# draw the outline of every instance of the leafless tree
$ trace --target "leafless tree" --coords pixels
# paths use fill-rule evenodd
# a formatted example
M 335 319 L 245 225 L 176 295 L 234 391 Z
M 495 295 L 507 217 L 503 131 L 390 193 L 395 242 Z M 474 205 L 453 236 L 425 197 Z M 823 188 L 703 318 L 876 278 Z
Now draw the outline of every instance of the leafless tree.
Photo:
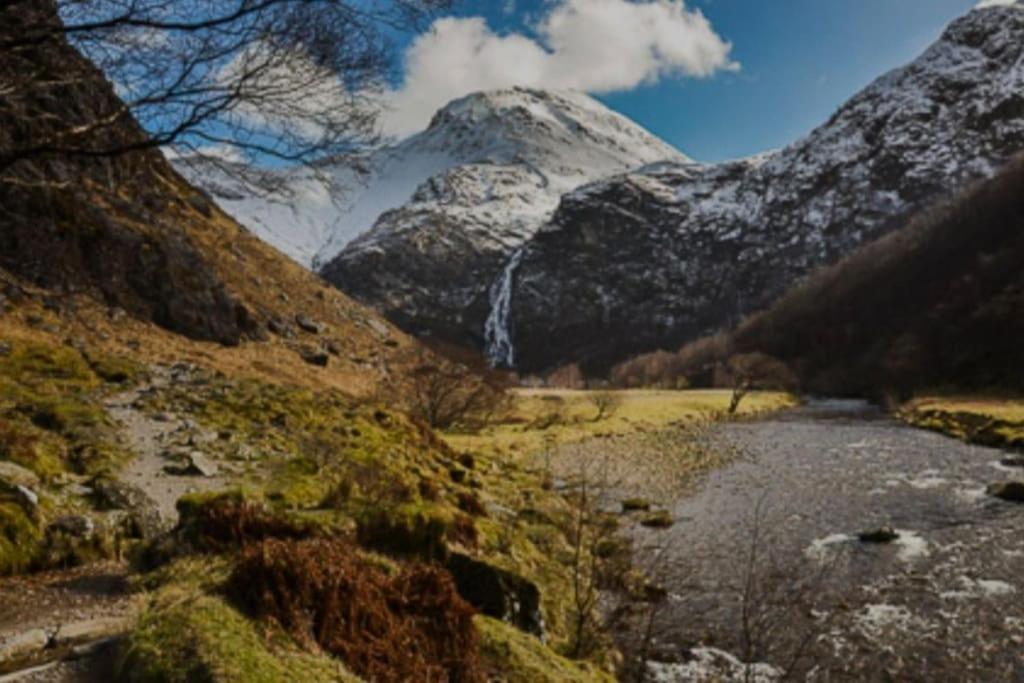
M 8 135 L 0 135 L 0 176 L 20 162 L 42 158 L 108 157 L 152 147 L 168 147 L 180 155 L 202 154 L 230 172 L 254 166 L 253 161 L 315 165 L 322 160 L 349 153 L 377 139 L 381 97 L 394 50 L 391 37 L 398 31 L 417 27 L 451 0 L 8 0 L 0 4 L 0 119 L 26 123 Z M 67 64 L 65 42 L 69 42 L 97 66 L 114 85 L 121 104 L 55 120 L 52 100 L 92 75 Z M 146 134 L 126 136 L 117 133 L 137 121 Z
M 452 356 L 417 345 L 408 352 L 403 361 L 407 367 L 404 378 L 391 388 L 387 399 L 398 403 L 434 428 L 441 429 L 455 428 L 476 429 L 490 422 L 508 404 L 508 395 L 500 374 L 488 368 L 481 358 L 476 364 L 470 360 Z
M 612 417 L 622 405 L 622 396 L 614 391 L 597 391 L 590 395 L 590 401 L 598 411 L 593 420 L 597 422 L 603 419 Z
M 782 361 L 763 353 L 756 352 L 731 356 L 719 370 L 716 382 L 719 386 L 732 386 L 732 394 L 728 412 L 731 416 L 736 412 L 743 398 L 752 390 L 794 390 L 798 384 L 796 376 Z

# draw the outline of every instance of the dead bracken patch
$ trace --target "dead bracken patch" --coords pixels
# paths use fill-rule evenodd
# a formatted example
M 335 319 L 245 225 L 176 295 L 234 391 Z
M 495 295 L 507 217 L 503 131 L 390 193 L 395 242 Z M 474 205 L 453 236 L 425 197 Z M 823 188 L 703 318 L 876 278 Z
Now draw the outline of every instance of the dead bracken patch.
M 444 683 L 474 683 L 483 681 L 472 608 L 460 598 L 450 575 L 443 569 L 419 563 L 412 564 L 393 576 L 362 558 L 354 547 L 345 541 L 321 539 L 286 541 L 273 539 L 247 548 L 228 581 L 227 591 L 231 599 L 251 613 L 274 621 L 300 641 L 321 648 L 340 658 L 358 676 L 381 683 L 416 681 Z
M 186 499 L 178 502 L 182 520 L 182 528 L 186 530 L 188 540 L 199 548 L 216 552 L 271 538 L 297 539 L 310 536 L 313 532 L 310 528 L 274 514 L 261 503 L 227 494 L 193 502 Z

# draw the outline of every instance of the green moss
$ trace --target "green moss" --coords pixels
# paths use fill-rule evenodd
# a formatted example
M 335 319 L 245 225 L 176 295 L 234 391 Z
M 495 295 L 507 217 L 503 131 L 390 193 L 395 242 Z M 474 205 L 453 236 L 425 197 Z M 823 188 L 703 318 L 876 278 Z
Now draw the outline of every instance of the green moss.
M 129 640 L 121 665 L 120 680 L 127 682 L 166 683 L 234 682 L 269 683 L 300 681 L 314 683 L 332 681 L 355 682 L 359 679 L 346 672 L 340 663 L 328 657 L 305 652 L 280 631 L 248 619 L 219 596 L 206 594 L 194 587 L 171 586 L 158 594 L 143 616 L 138 627 Z
M 500 675 L 501 679 L 507 683 L 612 683 L 614 676 L 591 665 L 566 659 L 556 654 L 537 639 L 503 622 L 479 615 L 475 620 L 480 638 L 481 653 L 488 669 Z
M 12 344 L 11 353 L 0 359 L 0 458 L 11 460 L 32 470 L 44 479 L 51 480 L 65 470 L 73 469 L 86 475 L 117 468 L 129 455 L 113 440 L 114 429 L 100 403 L 103 383 L 82 354 L 70 347 L 21 342 Z
M 32 566 L 41 540 L 41 533 L 37 525 L 24 511 L 20 505 L 12 502 L 0 502 L 0 575 L 5 575 L 24 572 Z
M 405 505 L 395 508 L 374 508 L 364 511 L 357 519 L 357 537 L 361 545 L 374 550 L 405 557 L 414 557 L 426 559 L 438 559 L 445 556 L 449 531 L 452 526 L 452 517 L 437 509 L 422 505 Z
M 115 384 L 132 384 L 138 382 L 147 375 L 145 366 L 127 358 L 100 353 L 88 353 L 86 359 L 93 373 L 105 382 Z

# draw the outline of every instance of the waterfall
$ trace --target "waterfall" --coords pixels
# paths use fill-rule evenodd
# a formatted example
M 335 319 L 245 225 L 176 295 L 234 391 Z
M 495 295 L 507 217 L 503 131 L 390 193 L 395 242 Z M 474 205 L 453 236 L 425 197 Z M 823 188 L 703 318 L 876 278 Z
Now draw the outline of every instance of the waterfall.
M 514 368 L 515 352 L 510 327 L 511 308 L 514 274 L 522 259 L 523 252 L 521 248 L 515 252 L 505 266 L 499 279 L 491 286 L 490 293 L 491 310 L 485 323 L 484 333 L 487 356 L 493 367 Z

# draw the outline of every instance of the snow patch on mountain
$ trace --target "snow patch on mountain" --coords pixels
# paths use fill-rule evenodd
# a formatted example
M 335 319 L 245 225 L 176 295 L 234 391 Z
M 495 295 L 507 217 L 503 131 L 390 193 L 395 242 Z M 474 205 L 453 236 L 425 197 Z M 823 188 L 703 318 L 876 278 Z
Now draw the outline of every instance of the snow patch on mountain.
M 371 248 L 375 240 L 395 232 L 388 224 L 371 234 L 367 234 L 386 212 L 409 205 L 471 212 L 476 220 L 507 226 L 504 234 L 495 234 L 495 240 L 509 247 L 523 239 L 550 215 L 563 192 L 600 177 L 663 159 L 685 160 L 678 151 L 583 93 L 534 91 L 519 88 L 470 95 L 449 104 L 435 115 L 426 131 L 374 152 L 351 156 L 316 169 L 271 173 L 270 181 L 277 191 L 273 195 L 251 191 L 223 172 L 224 164 L 177 163 L 189 180 L 210 192 L 221 207 L 253 232 L 304 265 L 317 270 L 363 234 L 360 248 Z

